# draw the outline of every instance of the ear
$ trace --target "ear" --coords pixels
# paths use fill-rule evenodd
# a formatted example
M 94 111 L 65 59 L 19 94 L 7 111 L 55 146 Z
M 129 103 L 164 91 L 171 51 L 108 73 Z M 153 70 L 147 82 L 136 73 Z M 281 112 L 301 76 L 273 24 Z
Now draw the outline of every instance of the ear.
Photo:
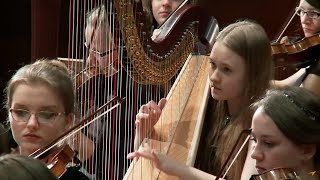
M 65 122 L 66 120 L 66 124 L 65 129 L 68 130 L 72 127 L 73 123 L 74 114 L 72 113 L 68 113 L 70 114 L 66 115 Z
M 305 160 L 309 160 L 313 159 L 316 153 L 316 145 L 314 144 L 303 144 L 302 147 L 303 159 Z

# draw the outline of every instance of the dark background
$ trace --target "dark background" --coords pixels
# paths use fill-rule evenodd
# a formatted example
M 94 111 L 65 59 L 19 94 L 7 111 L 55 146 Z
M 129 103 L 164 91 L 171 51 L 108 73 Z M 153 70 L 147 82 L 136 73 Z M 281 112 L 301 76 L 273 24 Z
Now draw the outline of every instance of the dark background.
M 29 63 L 36 59 L 44 57 L 50 58 L 63 57 L 68 57 L 69 7 L 70 1 L 66 0 L 21 0 L 17 2 L 13 1 L 7 1 L 6 6 L 2 6 L 1 14 L 3 18 L 1 38 L 1 49 L 2 59 L 0 69 L 0 90 L 2 92 L 7 82 L 15 71 L 24 64 Z M 240 18 L 250 18 L 255 20 L 265 28 L 272 41 L 280 32 L 285 23 L 293 12 L 295 7 L 298 3 L 298 0 L 230 0 L 226 1 L 204 0 L 199 0 L 198 4 L 206 10 L 211 15 L 217 19 L 221 28 L 231 23 Z M 295 18 L 293 22 L 285 33 L 285 35 L 295 36 L 301 34 L 299 19 Z M 6 111 L 2 108 L 0 114 L 0 121 L 6 120 Z M 4 101 L 3 92 L 0 101 Z

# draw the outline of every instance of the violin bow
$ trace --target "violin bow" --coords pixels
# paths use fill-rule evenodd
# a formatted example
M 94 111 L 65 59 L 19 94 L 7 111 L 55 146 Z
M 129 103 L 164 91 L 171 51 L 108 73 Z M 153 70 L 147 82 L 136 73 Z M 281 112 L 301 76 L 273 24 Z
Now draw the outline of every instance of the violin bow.
M 29 155 L 29 156 L 37 158 L 39 157 L 48 151 L 61 142 L 65 140 L 82 129 L 86 127 L 96 120 L 108 113 L 110 112 L 122 103 L 125 98 L 121 98 L 117 96 L 116 96 L 102 106 L 98 108 L 98 109 L 74 126 L 69 130 L 62 134 L 52 142 L 49 143 L 45 146 L 44 147 L 37 150 Z M 102 113 L 97 117 L 93 119 L 91 119 L 92 117 L 102 110 L 108 106 L 112 103 L 113 103 L 116 102 L 118 103 L 114 105 L 110 108 Z
M 215 179 L 216 180 L 218 180 L 222 174 L 224 169 L 225 169 L 227 165 L 230 160 L 230 159 L 238 144 L 243 134 L 247 134 L 247 136 L 245 140 L 238 151 L 234 158 L 233 158 L 231 163 L 230 164 L 228 168 L 222 177 L 223 178 L 225 177 L 231 167 L 242 150 L 246 144 L 249 139 L 251 131 L 253 130 L 251 128 L 249 129 L 242 130 L 242 131 L 239 136 L 237 140 L 236 141 L 236 142 L 227 158 L 221 169 Z
M 285 26 L 279 35 L 276 40 L 276 44 L 277 43 L 281 40 L 280 39 L 284 33 L 285 31 L 288 27 L 292 21 L 298 10 L 299 9 L 295 9 L 294 13 L 292 14 L 289 20 L 286 24 Z

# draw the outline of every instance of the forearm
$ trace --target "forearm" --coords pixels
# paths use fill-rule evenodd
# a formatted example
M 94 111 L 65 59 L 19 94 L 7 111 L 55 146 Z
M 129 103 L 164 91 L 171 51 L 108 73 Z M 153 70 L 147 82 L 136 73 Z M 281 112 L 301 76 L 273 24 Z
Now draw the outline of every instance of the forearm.
M 287 78 L 283 80 L 272 80 L 270 84 L 272 86 L 270 87 L 283 88 L 287 86 L 292 86 L 296 84 L 296 83 L 306 72 L 305 68 L 302 68 L 294 74 Z
M 312 93 L 318 96 L 320 96 L 320 76 L 319 76 L 315 74 L 309 74 L 306 78 L 303 83 L 303 87 L 308 90 Z

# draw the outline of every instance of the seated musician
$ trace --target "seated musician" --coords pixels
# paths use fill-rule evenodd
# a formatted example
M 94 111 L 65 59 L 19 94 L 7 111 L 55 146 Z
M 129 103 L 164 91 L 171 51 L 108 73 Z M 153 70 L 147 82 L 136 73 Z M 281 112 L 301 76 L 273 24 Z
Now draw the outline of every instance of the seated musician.
M 92 140 L 95 142 L 95 151 L 91 159 L 84 164 L 87 170 L 98 179 L 121 179 L 129 165 L 130 161 L 126 159 L 126 154 L 132 151 L 134 132 L 129 130 L 134 129 L 134 114 L 142 104 L 148 101 L 150 97 L 155 98 L 165 96 L 164 89 L 161 85 L 157 86 L 149 85 L 142 85 L 137 83 L 130 77 L 125 68 L 121 68 L 121 62 L 129 61 L 121 37 L 114 38 L 114 34 L 120 33 L 115 31 L 114 25 L 109 24 L 108 19 L 115 19 L 115 12 L 108 12 L 104 4 L 95 8 L 88 13 L 85 35 L 86 45 L 89 52 L 87 60 L 89 66 L 99 66 L 104 68 L 105 72 L 105 76 L 98 76 L 97 81 L 92 81 L 97 83 L 93 85 L 99 88 L 92 94 L 85 96 L 93 99 L 89 99 L 91 109 L 97 109 L 105 103 L 113 96 L 125 97 L 128 104 L 122 103 L 121 107 L 115 114 L 104 116 L 94 123 L 90 125 L 87 131 Z M 88 90 L 84 92 L 91 92 L 92 84 L 87 84 Z M 115 126 L 111 126 L 110 122 L 115 122 Z M 120 40 L 116 44 L 114 40 Z M 108 9 L 115 8 L 109 6 Z M 86 112 L 91 110 L 85 110 Z
M 146 14 L 150 16 L 149 18 L 150 20 L 152 34 L 153 34 L 151 38 L 152 38 L 154 41 L 161 31 L 160 29 L 157 29 L 157 27 L 161 26 L 169 16 L 170 14 L 174 12 L 179 5 L 184 1 L 182 0 L 145 0 L 143 1 L 142 1 L 145 8 Z
M 319 58 L 310 66 L 306 68 L 302 68 L 297 72 L 293 75 L 284 80 L 280 81 L 275 81 L 275 86 L 282 87 L 288 85 L 301 85 L 315 94 L 320 96 L 320 63 Z M 297 6 L 297 15 L 300 16 L 300 20 L 305 38 L 310 37 L 314 35 L 320 31 L 320 2 L 317 0 L 300 0 L 299 8 Z
M 116 67 L 117 69 L 117 64 L 116 64 L 118 56 L 117 49 L 115 46 L 113 38 L 113 33 L 108 21 L 108 13 L 103 4 L 100 8 L 96 8 L 89 13 L 86 22 L 87 24 L 85 30 L 85 45 L 88 51 L 87 64 L 89 66 L 94 66 L 99 67 L 101 71 L 105 71 L 107 74 L 111 75 L 117 72 Z
M 269 90 L 265 96 L 252 105 L 256 110 L 252 119 L 251 148 L 249 156 L 256 161 L 247 160 L 243 172 L 241 179 L 245 180 L 249 179 L 252 175 L 263 174 L 268 174 L 275 179 L 284 179 L 284 175 L 287 179 L 298 180 L 299 179 L 316 180 L 320 179 L 320 152 L 319 148 L 320 142 L 320 115 L 319 111 L 320 105 L 320 98 L 311 93 L 304 88 L 289 86 L 282 90 Z M 193 168 L 178 164 L 164 155 L 152 150 L 147 143 L 139 151 L 134 154 L 130 154 L 130 156 L 142 157 L 150 159 L 154 161 L 156 167 L 169 174 L 177 176 L 183 179 L 214 179 L 210 175 L 206 175 L 202 172 Z M 292 174 L 282 174 L 285 172 L 280 172 L 278 168 L 288 168 L 295 172 L 296 176 L 290 172 Z M 248 172 L 248 168 L 255 168 L 257 172 Z M 257 177 L 256 179 L 265 179 Z
M 43 60 L 41 61 L 37 61 L 32 64 L 26 65 L 18 70 L 11 79 L 8 84 L 5 93 L 6 100 L 5 105 L 8 112 L 8 119 L 14 139 L 18 145 L 19 153 L 22 155 L 29 155 L 53 141 L 71 128 L 74 120 L 75 104 L 74 106 L 75 99 L 73 83 L 68 73 L 67 67 L 61 62 L 54 60 Z M 71 179 L 88 179 L 84 174 L 79 171 L 80 166 L 70 166 L 73 164 L 69 162 L 66 166 L 67 170 L 60 179 L 64 180 Z M 49 154 L 60 147 L 54 146 L 49 152 Z M 72 155 L 71 160 L 75 158 Z
M 210 87 L 212 98 L 207 110 L 212 116 L 207 116 L 204 122 L 201 138 L 198 149 L 202 149 L 202 154 L 198 154 L 195 166 L 196 168 L 179 164 L 165 155 L 150 150 L 147 145 L 128 155 L 128 159 L 141 156 L 155 160 L 155 166 L 168 174 L 177 176 L 181 179 L 212 179 L 217 174 L 230 151 L 238 136 L 243 129 L 250 128 L 252 113 L 248 106 L 264 94 L 269 85 L 269 81 L 271 78 L 271 51 L 270 42 L 266 33 L 262 27 L 256 23 L 248 21 L 242 21 L 231 24 L 225 28 L 219 33 L 210 55 L 210 68 L 208 76 L 210 80 Z M 165 102 L 165 98 L 157 105 L 153 100 L 141 107 L 136 117 L 136 145 L 140 144 L 153 128 L 153 125 L 157 122 Z M 246 158 L 246 149 L 239 156 L 239 158 L 227 175 L 228 179 L 237 179 L 241 176 L 242 168 Z
M 9 154 L 0 157 L 0 179 L 3 180 L 58 180 L 58 179 L 47 167 L 44 163 L 34 158 L 22 155 L 17 155 Z
M 289 168 L 295 171 L 302 180 L 318 180 L 320 177 L 320 125 L 320 98 L 308 92 L 305 88 L 293 87 L 288 87 L 283 90 L 269 90 L 265 97 L 253 105 L 253 107 L 257 108 L 252 120 L 252 133 L 251 137 L 252 141 L 252 150 L 251 157 L 256 161 L 255 165 L 251 164 L 260 174 L 273 168 Z

